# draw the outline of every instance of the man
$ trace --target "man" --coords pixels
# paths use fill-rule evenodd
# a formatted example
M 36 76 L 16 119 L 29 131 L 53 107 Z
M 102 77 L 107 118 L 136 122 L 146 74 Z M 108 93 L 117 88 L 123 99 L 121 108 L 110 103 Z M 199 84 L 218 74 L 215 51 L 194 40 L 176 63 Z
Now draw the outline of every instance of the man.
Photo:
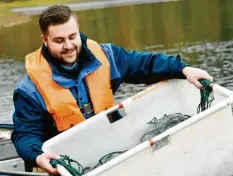
M 113 95 L 117 90 L 122 82 L 132 83 L 136 84 L 139 83 L 152 84 L 164 79 L 177 78 L 186 78 L 198 88 L 203 88 L 197 80 L 202 78 L 212 80 L 213 78 L 205 71 L 188 66 L 186 63 L 182 62 L 179 56 L 169 56 L 162 54 L 155 54 L 147 52 L 126 51 L 124 48 L 110 44 L 99 44 L 89 39 L 83 34 L 79 32 L 79 27 L 76 15 L 66 6 L 60 5 L 49 7 L 40 14 L 39 22 L 42 33 L 43 47 L 26 56 L 26 69 L 27 73 L 14 92 L 14 100 L 15 110 L 13 117 L 15 128 L 12 136 L 12 140 L 16 148 L 18 153 L 26 162 L 39 167 L 50 173 L 56 173 L 56 170 L 49 163 L 50 159 L 56 159 L 60 158 L 56 154 L 44 153 L 41 149 L 43 142 L 65 130 L 106 109 L 113 106 Z

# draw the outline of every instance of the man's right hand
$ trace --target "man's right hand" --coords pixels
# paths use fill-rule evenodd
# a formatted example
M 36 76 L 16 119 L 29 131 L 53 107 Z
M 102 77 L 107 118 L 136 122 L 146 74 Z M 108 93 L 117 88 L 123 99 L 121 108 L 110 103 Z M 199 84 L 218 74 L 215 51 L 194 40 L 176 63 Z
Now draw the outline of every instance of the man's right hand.
M 36 161 L 37 165 L 48 173 L 51 174 L 58 174 L 58 173 L 57 169 L 53 168 L 51 164 L 50 165 L 50 160 L 53 159 L 60 159 L 60 156 L 56 154 L 46 152 L 42 153 L 43 154 L 37 156 Z

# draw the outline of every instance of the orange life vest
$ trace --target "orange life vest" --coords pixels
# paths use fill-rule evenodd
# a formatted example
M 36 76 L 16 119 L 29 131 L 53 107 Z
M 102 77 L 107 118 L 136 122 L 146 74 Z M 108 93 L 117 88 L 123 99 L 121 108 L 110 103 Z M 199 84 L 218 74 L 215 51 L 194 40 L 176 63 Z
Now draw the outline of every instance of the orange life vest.
M 52 115 L 55 121 L 57 129 L 60 131 L 63 131 L 85 120 L 84 116 L 81 112 L 76 100 L 73 96 L 69 89 L 64 88 L 55 82 L 52 78 L 52 71 L 51 67 L 47 61 L 43 56 L 40 49 L 26 56 L 26 70 L 29 76 L 35 85 L 42 96 L 44 100 L 47 107 L 48 112 Z M 114 105 L 114 100 L 112 91 L 110 83 L 110 66 L 107 57 L 97 42 L 91 40 L 87 40 L 87 45 L 89 49 L 102 64 L 97 70 L 90 74 L 86 76 L 86 80 L 94 112 L 96 114 L 109 108 Z

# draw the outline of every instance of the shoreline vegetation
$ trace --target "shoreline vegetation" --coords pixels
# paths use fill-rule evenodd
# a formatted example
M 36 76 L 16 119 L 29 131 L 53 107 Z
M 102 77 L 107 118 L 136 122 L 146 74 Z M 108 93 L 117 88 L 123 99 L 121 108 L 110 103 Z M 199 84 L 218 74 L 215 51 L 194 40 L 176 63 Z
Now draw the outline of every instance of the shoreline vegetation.
M 58 4 L 62 4 L 77 3 L 95 1 L 93 0 L 0 0 L 0 28 L 7 27 L 8 27 L 26 22 L 30 21 L 30 19 L 31 15 L 28 14 L 16 13 L 11 10 L 14 8 L 20 8 L 31 7 L 46 6 Z

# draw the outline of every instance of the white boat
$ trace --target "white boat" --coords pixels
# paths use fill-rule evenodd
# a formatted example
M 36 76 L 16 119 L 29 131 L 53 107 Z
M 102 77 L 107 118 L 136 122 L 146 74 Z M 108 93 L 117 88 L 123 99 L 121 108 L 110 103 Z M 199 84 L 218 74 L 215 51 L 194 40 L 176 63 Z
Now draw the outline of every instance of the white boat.
M 117 151 L 128 150 L 122 154 L 85 174 L 85 176 L 93 176 L 97 175 L 106 176 L 133 175 L 131 176 L 152 175 L 166 176 L 171 175 L 181 175 L 198 176 L 203 175 L 207 176 L 220 175 L 233 175 L 233 124 L 232 111 L 233 95 L 232 91 L 226 89 L 216 84 L 213 85 L 214 100 L 210 108 L 200 113 L 197 113 L 197 108 L 200 102 L 200 90 L 185 80 L 170 80 L 168 81 L 160 82 L 113 107 L 58 135 L 44 143 L 42 150 L 57 153 L 61 155 L 67 155 L 78 162 L 84 167 L 94 167 L 100 158 L 109 153 Z M 158 119 L 164 117 L 164 114 L 173 114 L 180 113 L 190 115 L 190 118 L 168 129 L 164 132 L 141 144 L 140 139 L 150 128 L 147 122 L 155 117 Z M 125 117 L 111 124 L 107 116 L 113 112 L 120 109 L 124 111 Z M 69 176 L 71 175 L 62 165 L 57 165 L 59 173 L 63 176 Z M 157 146 L 162 139 L 166 141 L 164 145 Z
M 119 104 L 107 110 L 102 112 L 45 142 L 42 147 L 44 151 L 54 152 L 61 155 L 66 155 L 77 161 L 84 167 L 91 167 L 95 166 L 99 159 L 106 154 L 117 151 L 127 151 L 122 154 L 85 174 L 85 176 L 95 176 L 97 175 L 105 176 L 133 175 L 131 176 L 152 175 L 166 176 L 169 175 L 181 175 L 198 176 L 203 175 L 207 176 L 220 175 L 233 175 L 233 118 L 232 114 L 233 92 L 214 83 L 213 87 L 214 101 L 212 102 L 211 107 L 201 113 L 197 113 L 197 108 L 200 102 L 200 90 L 195 87 L 187 81 L 174 79 L 175 80 L 164 81 L 150 87 L 125 100 Z M 162 133 L 146 141 L 141 143 L 140 140 L 144 134 L 150 130 L 150 126 L 147 123 L 155 117 L 159 119 L 164 117 L 164 114 L 173 114 L 180 113 L 191 116 L 190 118 L 168 129 Z M 108 118 L 111 114 L 117 110 L 124 114 L 123 118 L 111 124 Z M 63 176 L 69 176 L 71 175 L 62 165 L 57 165 L 59 173 Z
M 18 172 L 18 171 L 23 172 L 25 171 L 25 168 L 24 161 L 20 158 L 19 157 L 12 142 L 10 138 L 13 126 L 14 125 L 8 124 L 0 124 L 0 170 L 2 170 Z M 2 174 L 0 171 L 0 175 Z

